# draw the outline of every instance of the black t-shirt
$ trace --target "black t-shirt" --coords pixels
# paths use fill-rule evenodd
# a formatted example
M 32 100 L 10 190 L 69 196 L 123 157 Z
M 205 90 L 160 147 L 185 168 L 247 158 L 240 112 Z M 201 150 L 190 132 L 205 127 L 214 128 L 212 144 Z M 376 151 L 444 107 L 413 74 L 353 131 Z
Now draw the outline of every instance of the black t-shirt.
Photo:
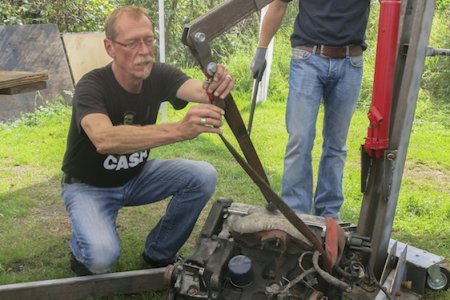
M 370 0 L 299 0 L 299 13 L 296 18 L 294 24 L 294 31 L 291 37 L 291 46 L 294 47 L 302 45 L 318 45 L 341 46 L 353 44 L 358 45 L 362 45 L 364 50 L 366 48 L 365 41 L 365 33 L 368 21 L 370 6 Z M 288 2 L 293 0 L 282 0 Z
M 120 186 L 138 174 L 142 169 L 149 155 L 150 149 L 127 154 L 101 154 L 97 152 L 95 147 L 81 127 L 80 123 L 82 118 L 88 114 L 95 113 L 100 113 L 108 115 L 114 126 L 123 124 L 140 126 L 142 125 L 155 124 L 160 105 L 164 101 L 169 101 L 176 110 L 186 107 L 187 102 L 176 98 L 176 93 L 179 88 L 189 77 L 179 70 L 166 64 L 154 63 L 150 76 L 144 80 L 142 91 L 138 94 L 132 94 L 123 89 L 113 75 L 111 64 L 92 71 L 83 76 L 76 86 L 73 101 L 72 117 L 67 142 L 67 146 L 63 161 L 62 170 L 66 173 L 86 183 L 97 186 L 104 187 Z

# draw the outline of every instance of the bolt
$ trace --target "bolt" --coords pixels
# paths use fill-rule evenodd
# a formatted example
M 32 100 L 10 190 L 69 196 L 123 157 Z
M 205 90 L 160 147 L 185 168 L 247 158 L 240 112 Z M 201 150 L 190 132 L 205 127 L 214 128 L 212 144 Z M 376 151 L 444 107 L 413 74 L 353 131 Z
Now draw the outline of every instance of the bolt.
M 208 64 L 206 68 L 208 75 L 212 76 L 216 73 L 217 69 L 217 64 L 215 62 L 212 62 L 208 63 Z
M 205 34 L 202 32 L 197 32 L 196 34 L 195 32 L 194 39 L 198 42 L 204 42 L 206 38 Z
M 198 291 L 196 287 L 190 287 L 187 293 L 188 293 L 189 296 L 193 296 L 197 294 Z
M 397 159 L 396 158 L 396 154 L 393 152 L 391 152 L 387 154 L 387 159 L 392 161 L 393 160 Z
M 412 287 L 412 281 L 402 281 L 401 285 L 405 288 L 407 289 L 411 289 Z

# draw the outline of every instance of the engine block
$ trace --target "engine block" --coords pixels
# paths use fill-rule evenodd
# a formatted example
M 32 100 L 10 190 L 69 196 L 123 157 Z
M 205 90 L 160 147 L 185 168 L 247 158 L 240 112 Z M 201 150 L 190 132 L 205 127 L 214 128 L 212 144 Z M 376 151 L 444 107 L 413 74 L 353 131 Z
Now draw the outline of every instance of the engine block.
M 168 275 L 171 286 L 168 299 L 219 299 L 223 300 L 250 299 L 340 299 L 345 295 L 351 298 L 353 288 L 376 289 L 377 285 L 364 263 L 370 253 L 370 242 L 368 238 L 355 235 L 355 226 L 350 224 L 315 216 L 298 214 L 302 220 L 324 244 L 324 252 L 320 253 L 312 247 L 311 243 L 277 211 L 270 211 L 263 207 L 237 203 L 223 197 L 215 202 L 202 229 L 192 255 L 185 260 L 177 263 L 169 270 Z

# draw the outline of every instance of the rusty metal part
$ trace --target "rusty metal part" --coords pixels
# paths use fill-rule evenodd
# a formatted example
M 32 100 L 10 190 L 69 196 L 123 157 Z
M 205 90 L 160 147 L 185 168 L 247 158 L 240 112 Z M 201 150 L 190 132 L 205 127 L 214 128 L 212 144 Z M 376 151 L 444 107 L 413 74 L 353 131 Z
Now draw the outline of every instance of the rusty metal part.
M 183 43 L 188 46 L 192 45 L 191 37 L 197 32 L 203 32 L 206 38 L 206 42 L 210 41 L 222 34 L 253 13 L 260 10 L 265 6 L 269 4 L 273 0 L 234 0 L 232 1 L 225 1 L 215 7 L 214 8 L 185 26 L 182 39 Z
M 325 245 L 325 249 L 324 264 L 327 271 L 331 273 L 336 264 L 338 264 L 342 256 L 345 246 L 345 241 L 346 239 L 344 230 L 340 227 L 338 223 L 332 218 L 328 217 L 326 220 Z
M 308 300 L 322 300 L 324 299 L 324 295 L 323 292 L 317 291 L 315 291 L 309 296 Z
M 287 250 L 289 238 L 289 236 L 286 232 L 279 230 L 270 230 L 268 231 L 264 231 L 260 232 L 257 234 L 260 238 L 261 242 L 265 245 L 264 248 L 273 248 L 280 249 L 280 252 L 283 253 Z
M 220 35 L 253 13 L 270 3 L 273 0 L 255 0 L 251 1 L 245 0 L 232 0 L 223 2 L 185 26 L 181 41 L 188 47 L 193 55 L 200 65 L 203 72 L 208 78 L 214 75 L 207 69 L 214 61 L 212 57 L 211 50 L 208 43 L 216 37 Z M 263 179 L 269 185 L 269 181 L 262 165 L 247 132 L 241 116 L 234 102 L 233 98 L 230 94 L 225 101 L 215 97 L 211 102 L 225 110 L 225 117 L 241 148 L 248 162 L 252 167 Z
M 233 156 L 254 182 L 259 188 L 267 200 L 275 204 L 283 215 L 290 221 L 292 225 L 298 229 L 313 245 L 316 250 L 320 253 L 324 252 L 322 244 L 318 238 L 311 230 L 280 197 L 270 187 L 249 164 L 245 160 L 234 148 L 225 138 L 222 134 L 218 136 L 220 136 L 223 142 Z
M 260 160 L 252 143 L 246 129 L 241 116 L 232 96 L 229 94 L 225 100 L 223 100 L 211 94 L 208 94 L 210 101 L 215 105 L 220 107 L 225 110 L 225 118 L 236 138 L 248 162 L 257 173 L 264 179 L 266 183 L 269 183 L 268 179 Z M 212 78 L 214 76 L 216 63 L 212 60 L 211 51 L 204 31 L 208 28 L 203 28 L 194 22 L 194 27 L 198 28 L 202 28 L 202 31 L 196 31 L 192 32 L 188 30 L 188 36 L 183 36 L 185 43 L 189 48 L 192 54 L 198 62 L 203 72 L 208 79 Z M 207 26 L 204 23 L 203 26 Z M 212 69 L 211 66 L 215 66 Z
M 262 164 L 259 158 L 252 142 L 248 134 L 246 129 L 241 115 L 231 94 L 229 94 L 225 100 L 225 118 L 237 141 L 248 163 L 257 173 L 269 187 L 269 181 Z M 270 198 L 267 193 L 262 191 L 265 198 L 270 203 Z
M 224 101 L 217 98 L 214 98 L 213 103 L 225 109 L 225 117 L 244 154 L 246 160 L 242 158 L 229 142 L 221 134 L 220 137 L 228 149 L 259 188 L 268 202 L 267 209 L 274 209 L 273 204 L 275 204 L 283 214 L 313 245 L 315 249 L 321 253 L 324 251 L 321 243 L 315 235 L 301 220 L 287 204 L 270 188 L 268 179 L 260 160 L 254 148 L 246 129 L 239 111 L 230 93 Z M 192 53 L 199 63 L 206 76 L 212 76 L 207 71 L 207 66 L 213 62 L 211 55 L 211 50 L 208 43 L 210 41 L 224 32 L 252 13 L 260 9 L 271 2 L 271 0 L 257 0 L 253 1 L 241 0 L 225 1 L 186 26 L 182 38 L 183 43 L 188 46 Z
M 260 81 L 260 80 L 261 79 L 258 78 L 254 79 L 253 95 L 252 97 L 251 106 L 250 110 L 248 123 L 247 128 L 247 132 L 249 136 L 251 135 L 251 131 L 252 127 L 254 114 L 256 106 L 256 103 L 258 92 Z

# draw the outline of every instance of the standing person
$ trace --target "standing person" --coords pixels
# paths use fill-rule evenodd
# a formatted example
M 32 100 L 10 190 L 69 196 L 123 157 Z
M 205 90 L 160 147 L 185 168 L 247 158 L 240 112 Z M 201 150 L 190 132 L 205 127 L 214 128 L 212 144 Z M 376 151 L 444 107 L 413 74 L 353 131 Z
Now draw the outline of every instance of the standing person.
M 215 169 L 209 163 L 182 159 L 148 159 L 150 149 L 194 138 L 202 133 L 221 133 L 223 109 L 210 104 L 207 92 L 224 99 L 235 84 L 225 67 L 219 65 L 212 82 L 207 83 L 189 78 L 179 70 L 166 64 L 154 62 L 155 38 L 151 22 L 147 12 L 143 7 L 125 6 L 114 11 L 106 20 L 104 46 L 106 51 L 113 61 L 105 67 L 91 71 L 80 80 L 75 89 L 72 116 L 63 163 L 62 196 L 72 223 L 72 234 L 70 245 L 72 251 L 71 268 L 78 275 L 108 272 L 120 253 L 120 242 L 115 223 L 119 211 L 122 207 L 148 204 L 172 197 L 163 216 L 147 236 L 142 255 L 144 261 L 154 267 L 162 267 L 174 262 L 181 247 L 188 238 L 203 208 L 214 192 L 217 178 Z M 168 100 L 175 109 L 183 109 L 189 101 L 202 103 L 191 106 L 182 120 L 174 123 L 155 124 L 161 101 Z
M 293 33 L 291 37 L 292 54 L 290 65 L 289 91 L 286 110 L 286 123 L 289 136 L 284 161 L 284 171 L 282 181 L 282 198 L 291 208 L 300 213 L 313 213 L 317 215 L 339 218 L 339 211 L 344 199 L 342 189 L 343 170 L 347 154 L 346 141 L 351 120 L 359 95 L 363 69 L 363 51 L 366 47 L 365 42 L 365 34 L 370 8 L 370 0 L 299 0 L 299 12 L 295 20 Z M 266 48 L 280 26 L 290 0 L 276 0 L 270 4 L 263 21 L 259 42 L 251 67 L 254 77 L 258 78 L 264 72 Z M 313 178 L 311 156 L 316 131 L 315 127 L 321 99 L 324 105 L 323 138 L 322 153 L 319 166 L 317 186 L 313 197 Z M 312 211 L 312 201 L 314 200 L 314 210 Z

